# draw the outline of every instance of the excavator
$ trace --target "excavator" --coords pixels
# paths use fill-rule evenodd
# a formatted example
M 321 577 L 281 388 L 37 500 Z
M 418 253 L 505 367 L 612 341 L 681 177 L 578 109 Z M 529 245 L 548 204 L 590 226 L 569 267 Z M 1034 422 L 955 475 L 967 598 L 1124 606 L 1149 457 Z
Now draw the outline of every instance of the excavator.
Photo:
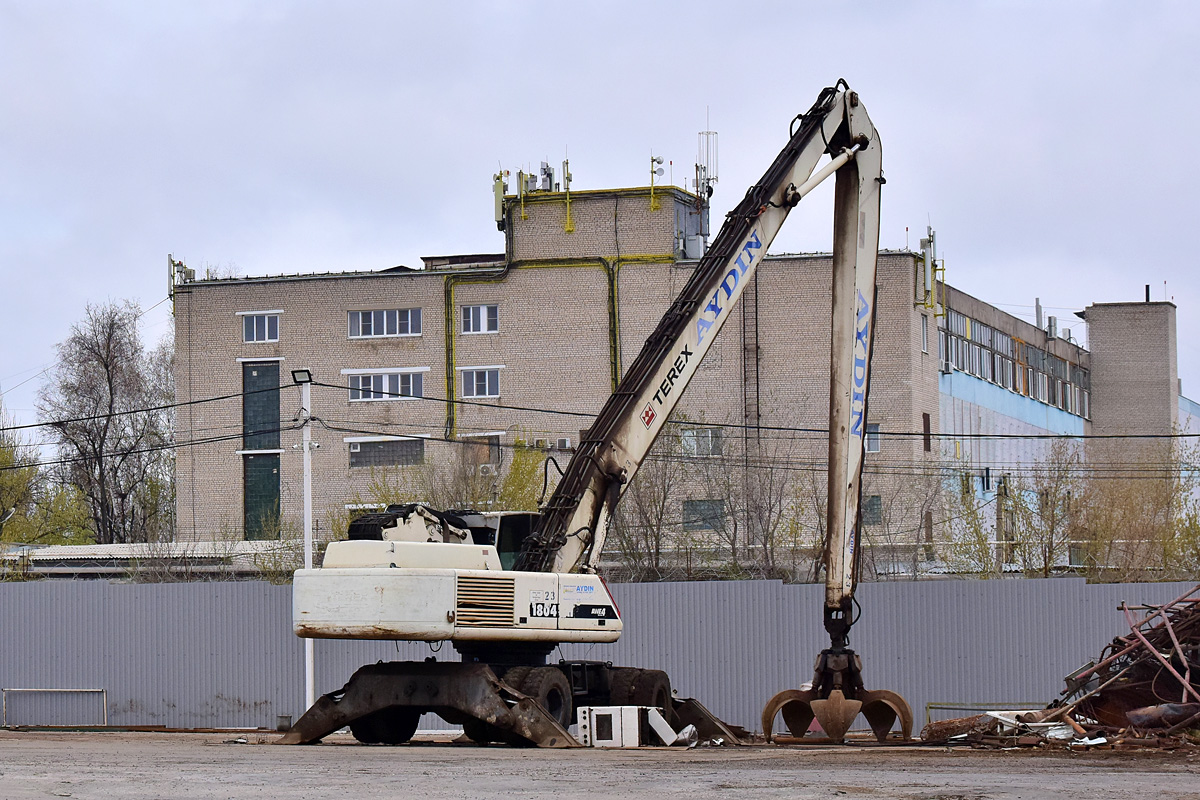
M 665 672 L 586 661 L 545 662 L 558 644 L 615 642 L 622 633 L 622 615 L 597 567 L 615 509 L 792 209 L 823 180 L 836 173 L 833 258 L 832 335 L 825 622 L 832 645 L 819 656 L 812 689 L 783 691 L 762 712 L 767 737 L 779 712 L 795 736 L 802 735 L 815 715 L 829 737 L 841 740 L 860 708 L 881 740 L 899 716 L 905 738 L 911 734 L 911 713 L 899 695 L 864 690 L 859 656 L 847 648 L 856 575 L 860 487 L 874 318 L 881 172 L 881 142 L 857 94 L 841 81 L 822 91 L 813 106 L 793 120 L 787 145 L 741 200 L 579 444 L 552 495 L 538 513 L 437 510 L 422 504 L 397 505 L 352 521 L 345 541 L 329 543 L 321 568 L 298 570 L 293 583 L 293 629 L 299 637 L 451 642 L 461 661 L 390 662 L 364 666 L 340 690 L 320 697 L 284 736 L 280 743 L 311 743 L 346 725 L 360 742 L 398 744 L 410 740 L 423 713 L 436 713 L 475 741 L 560 747 L 579 745 L 568 732 L 576 706 L 633 705 L 657 708 L 669 725 L 696 725 L 700 736 L 738 741 L 737 734 L 693 700 L 677 700 Z

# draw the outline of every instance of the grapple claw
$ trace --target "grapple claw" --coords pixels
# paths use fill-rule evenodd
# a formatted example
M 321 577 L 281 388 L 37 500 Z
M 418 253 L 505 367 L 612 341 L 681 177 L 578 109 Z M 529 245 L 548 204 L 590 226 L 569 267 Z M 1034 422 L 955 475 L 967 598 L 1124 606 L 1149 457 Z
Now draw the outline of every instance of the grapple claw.
M 862 713 L 870 725 L 878 742 L 885 741 L 895 722 L 899 720 L 902 739 L 906 741 L 911 739 L 913 721 L 912 712 L 907 702 L 897 693 L 886 690 L 865 691 L 861 696 L 862 700 Z
M 862 713 L 878 741 L 884 743 L 898 720 L 901 737 L 906 741 L 911 739 L 913 719 L 911 709 L 905 700 L 897 693 L 885 690 L 868 691 L 863 688 L 861 677 L 861 660 L 853 651 L 840 647 L 823 651 L 815 664 L 813 689 L 783 691 L 775 695 L 765 706 L 762 715 L 763 734 L 771 742 L 775 717 L 781 713 L 792 737 L 803 738 L 815 717 L 828 738 L 842 742 L 858 714 Z
M 828 698 L 814 700 L 810 702 L 811 709 L 822 729 L 830 739 L 841 742 L 863 706 L 862 701 L 845 698 L 841 690 L 836 689 L 831 691 Z
M 793 737 L 804 737 L 814 717 L 810 702 L 817 697 L 811 690 L 786 690 L 775 695 L 765 706 L 762 715 L 762 724 L 764 736 L 768 742 L 772 740 L 772 735 L 775 717 L 782 711 L 784 721 Z

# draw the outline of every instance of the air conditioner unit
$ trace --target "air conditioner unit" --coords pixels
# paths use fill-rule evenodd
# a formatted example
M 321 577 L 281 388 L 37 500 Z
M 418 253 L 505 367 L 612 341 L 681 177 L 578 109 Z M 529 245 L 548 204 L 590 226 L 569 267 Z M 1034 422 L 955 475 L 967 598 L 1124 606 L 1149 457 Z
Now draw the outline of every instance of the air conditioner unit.
M 349 445 L 349 452 L 360 452 L 361 446 L 360 442 L 350 442 Z
M 546 438 L 538 438 L 534 440 L 534 447 L 541 449 L 550 449 L 549 440 Z
M 568 437 L 564 437 L 557 440 L 557 449 L 562 450 L 571 450 L 571 439 Z
M 496 474 L 497 469 L 495 465 L 489 464 L 481 464 L 478 468 L 478 473 L 482 476 L 491 476 Z

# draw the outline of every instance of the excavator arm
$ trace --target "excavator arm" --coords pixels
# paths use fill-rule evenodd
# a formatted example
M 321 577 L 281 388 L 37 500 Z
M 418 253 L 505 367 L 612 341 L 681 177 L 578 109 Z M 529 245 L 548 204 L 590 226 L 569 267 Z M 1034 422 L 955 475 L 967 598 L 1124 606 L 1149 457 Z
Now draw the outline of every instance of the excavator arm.
M 882 739 L 899 714 L 907 738 L 912 715 L 898 695 L 863 691 L 858 657 L 847 648 L 857 561 L 859 502 L 874 314 L 881 175 L 881 142 L 856 94 L 841 81 L 794 121 L 789 142 L 736 208 L 590 428 L 541 515 L 437 511 L 421 506 L 399 506 L 354 521 L 348 540 L 329 544 L 321 568 L 296 571 L 293 583 L 293 629 L 304 637 L 453 642 L 465 662 L 459 665 L 400 662 L 363 667 L 340 691 L 323 696 L 297 723 L 284 741 L 312 742 L 347 724 L 362 742 L 407 742 L 423 713 L 434 712 L 465 727 L 475 741 L 517 739 L 555 747 L 574 742 L 565 730 L 574 701 L 588 699 L 600 705 L 653 705 L 670 714 L 677 710 L 666 674 L 585 661 L 545 665 L 545 656 L 561 642 L 615 642 L 623 628 L 618 608 L 596 570 L 614 510 L 792 209 L 823 180 L 836 173 L 833 270 L 825 620 L 832 646 L 819 655 L 813 689 L 779 693 L 763 712 L 767 738 L 777 712 L 799 736 L 815 714 L 832 738 L 841 738 L 860 707 Z M 505 568 L 500 541 L 522 541 L 514 569 Z
M 795 119 L 788 144 L 734 210 L 688 282 L 650 337 L 587 433 L 542 514 L 535 533 L 526 539 L 515 568 L 535 572 L 595 572 L 613 511 L 740 298 L 791 210 L 818 184 L 836 173 L 830 462 L 830 530 L 836 545 L 830 547 L 826 608 L 843 609 L 852 596 L 859 481 L 861 469 L 878 235 L 881 146 L 877 133 L 857 95 L 842 82 L 824 90 L 810 110 Z M 817 171 L 818 163 L 826 153 L 833 159 Z

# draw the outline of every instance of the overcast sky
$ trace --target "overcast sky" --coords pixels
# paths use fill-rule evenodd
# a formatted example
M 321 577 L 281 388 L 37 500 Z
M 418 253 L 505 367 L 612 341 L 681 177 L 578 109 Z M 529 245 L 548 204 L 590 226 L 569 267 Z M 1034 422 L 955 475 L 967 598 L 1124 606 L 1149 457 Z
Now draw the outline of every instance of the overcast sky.
M 209 267 L 250 275 L 418 266 L 422 255 L 503 251 L 492 217 L 491 175 L 570 159 L 576 190 L 647 184 L 650 153 L 664 156 L 677 185 L 692 174 L 699 130 L 719 132 L 719 180 L 714 198 L 714 228 L 783 147 L 791 119 L 841 76 L 860 94 L 883 138 L 885 171 L 881 247 L 916 247 L 928 221 L 935 226 L 951 284 L 1030 320 L 1035 296 L 1079 335 L 1073 312 L 1093 302 L 1141 300 L 1144 284 L 1177 304 L 1180 373 L 1186 394 L 1200 400 L 1200 283 L 1194 264 L 1200 13 L 1190 2 L 603 2 L 205 2 L 77 3 L 0 0 L 0 387 L 7 410 L 19 422 L 34 422 L 36 390 L 55 350 L 90 303 L 133 298 L 144 308 L 144 336 L 151 343 L 170 329 L 166 266 L 168 252 L 202 274 Z M 773 251 L 829 250 L 831 201 L 817 197 L 794 214 Z

